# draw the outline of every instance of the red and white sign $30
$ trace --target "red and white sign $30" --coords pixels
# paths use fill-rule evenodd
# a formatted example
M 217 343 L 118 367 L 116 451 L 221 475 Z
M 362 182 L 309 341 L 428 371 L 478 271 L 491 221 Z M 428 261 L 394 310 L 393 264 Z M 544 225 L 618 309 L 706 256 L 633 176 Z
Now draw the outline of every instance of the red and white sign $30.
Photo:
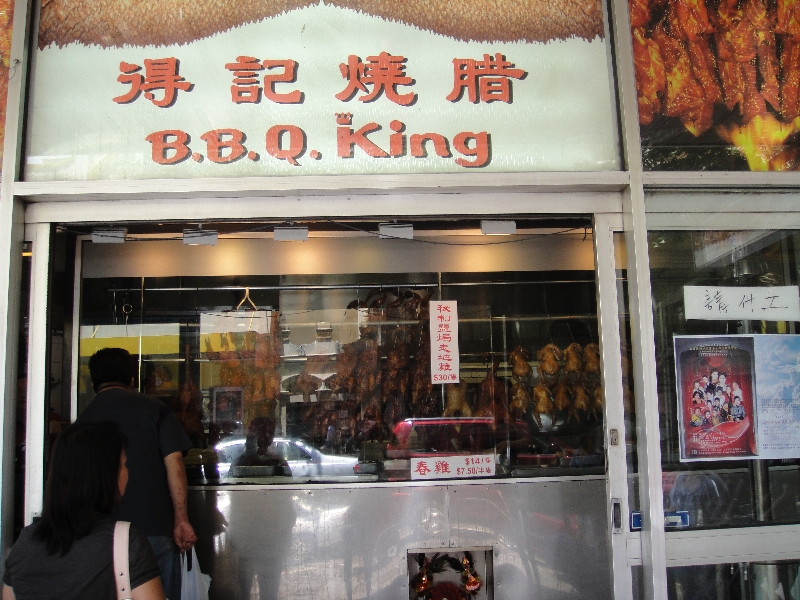
M 460 366 L 458 340 L 458 324 L 457 301 L 436 301 L 430 304 L 431 371 L 432 383 L 437 384 L 451 383 L 456 384 L 460 382 Z

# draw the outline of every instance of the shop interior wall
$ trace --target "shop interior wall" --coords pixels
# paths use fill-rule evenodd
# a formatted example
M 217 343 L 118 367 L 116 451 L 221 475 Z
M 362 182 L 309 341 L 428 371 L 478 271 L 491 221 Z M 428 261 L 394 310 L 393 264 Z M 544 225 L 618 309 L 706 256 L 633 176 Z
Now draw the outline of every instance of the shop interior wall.
M 178 240 L 158 240 L 120 244 L 85 244 L 82 276 L 86 278 L 314 274 L 331 273 L 481 272 L 497 270 L 497 265 L 503 264 L 504 270 L 525 271 L 560 270 L 594 270 L 594 262 L 591 235 L 586 236 L 582 233 L 571 235 L 550 235 L 526 241 L 526 253 L 514 252 L 513 244 L 497 243 L 487 247 L 486 236 L 443 236 L 412 244 L 405 240 L 377 239 L 373 237 L 311 238 L 305 242 L 274 243 L 273 239 L 220 239 L 216 246 L 189 246 Z

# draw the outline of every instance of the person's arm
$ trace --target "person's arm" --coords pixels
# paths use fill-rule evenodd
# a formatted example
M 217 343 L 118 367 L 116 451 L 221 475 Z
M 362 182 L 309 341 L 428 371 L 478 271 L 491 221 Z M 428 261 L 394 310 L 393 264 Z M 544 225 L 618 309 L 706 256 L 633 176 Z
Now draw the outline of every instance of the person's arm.
M 162 586 L 160 577 L 158 576 L 133 589 L 131 593 L 133 600 L 166 600 L 165 594 Z M 12 595 L 10 600 L 14 600 Z M 4 597 L 3 600 L 9 600 Z
M 2 594 L 2 600 L 15 600 L 15 595 L 12 587 L 8 586 L 9 585 L 4 584 Z M 134 599 L 137 600 L 139 599 Z
M 174 452 L 164 458 L 169 488 L 174 510 L 174 540 L 177 546 L 183 551 L 190 550 L 198 539 L 188 519 L 187 504 L 187 491 L 188 485 L 182 452 Z

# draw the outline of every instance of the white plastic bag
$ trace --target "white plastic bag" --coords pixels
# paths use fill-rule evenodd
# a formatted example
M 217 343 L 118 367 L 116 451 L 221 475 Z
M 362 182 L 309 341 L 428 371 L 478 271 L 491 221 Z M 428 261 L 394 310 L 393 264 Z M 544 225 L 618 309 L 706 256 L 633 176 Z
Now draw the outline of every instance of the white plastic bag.
M 182 565 L 182 573 L 181 600 L 208 600 L 208 595 L 211 579 L 209 575 L 201 573 L 194 548 L 192 548 L 190 560 L 186 553 L 182 553 L 181 557 Z M 189 570 L 189 562 L 191 562 L 191 570 Z

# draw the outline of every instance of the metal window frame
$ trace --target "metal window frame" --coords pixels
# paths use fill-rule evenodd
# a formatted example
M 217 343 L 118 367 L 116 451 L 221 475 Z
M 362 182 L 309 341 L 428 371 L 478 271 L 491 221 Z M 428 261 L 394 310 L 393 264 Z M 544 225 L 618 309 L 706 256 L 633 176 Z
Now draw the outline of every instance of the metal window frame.
M 18 353 L 20 318 L 19 290 L 22 284 L 22 249 L 24 238 L 24 203 L 14 193 L 14 186 L 19 170 L 25 102 L 27 87 L 30 22 L 35 0 L 15 0 L 12 30 L 12 43 L 9 58 L 10 69 L 7 93 L 5 135 L 3 142 L 2 179 L 0 183 L 0 291 L 0 341 L 0 389 L 3 393 L 3 409 L 0 415 L 3 439 L 0 449 L 0 490 L 2 494 L 0 501 L 0 537 L 4 558 L 13 541 L 14 527 L 15 465 Z
M 648 230 L 673 230 L 696 231 L 721 230 L 777 230 L 800 229 L 800 205 L 797 191 L 785 190 L 756 191 L 749 189 L 743 192 L 732 188 L 698 189 L 693 185 L 703 174 L 686 173 L 650 179 L 685 183 L 686 191 L 656 188 L 646 190 L 647 222 Z M 668 532 L 665 537 L 666 565 L 670 567 L 748 562 L 800 561 L 800 524 L 790 524 L 724 529 L 679 531 Z M 636 554 L 636 547 L 633 543 L 629 549 L 630 564 L 637 564 L 644 558 Z M 777 174 L 791 176 L 785 180 L 800 181 L 796 174 Z M 727 181 L 724 177 L 715 176 L 714 180 Z

